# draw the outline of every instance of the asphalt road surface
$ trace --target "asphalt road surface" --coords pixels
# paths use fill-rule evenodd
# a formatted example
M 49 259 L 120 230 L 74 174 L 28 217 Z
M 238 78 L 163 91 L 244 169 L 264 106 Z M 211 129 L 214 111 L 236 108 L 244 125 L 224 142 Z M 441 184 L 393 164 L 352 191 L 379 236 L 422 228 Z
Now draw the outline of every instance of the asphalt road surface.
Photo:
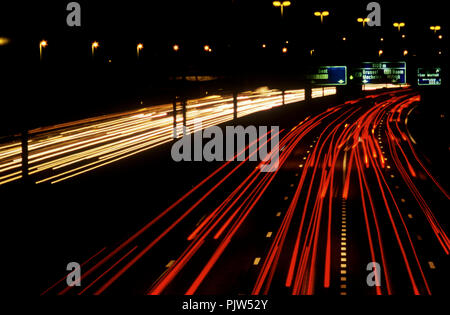
M 67 287 L 64 266 L 43 275 L 40 285 L 42 295 L 143 294 L 182 294 L 383 295 L 393 294 L 424 295 L 445 293 L 450 249 L 448 203 L 450 196 L 436 169 L 431 170 L 429 162 L 417 149 L 416 142 L 408 127 L 408 119 L 420 103 L 420 95 L 412 89 L 385 90 L 315 111 L 290 125 L 281 126 L 279 134 L 268 132 L 266 140 L 279 136 L 279 167 L 274 167 L 271 172 L 261 172 L 264 163 L 246 160 L 215 163 L 184 182 L 184 189 L 173 189 L 169 196 L 153 194 L 143 189 L 136 192 L 136 199 L 121 207 L 122 211 L 114 216 L 124 217 L 124 225 L 116 224 L 85 237 L 90 245 L 82 247 L 81 287 Z M 143 215 L 133 224 L 126 224 L 127 213 L 132 207 L 158 206 L 164 203 L 163 198 L 169 205 Z M 92 209 L 102 204 L 92 201 Z M 91 220 L 88 214 L 82 221 Z M 177 187 L 183 187 L 180 180 Z

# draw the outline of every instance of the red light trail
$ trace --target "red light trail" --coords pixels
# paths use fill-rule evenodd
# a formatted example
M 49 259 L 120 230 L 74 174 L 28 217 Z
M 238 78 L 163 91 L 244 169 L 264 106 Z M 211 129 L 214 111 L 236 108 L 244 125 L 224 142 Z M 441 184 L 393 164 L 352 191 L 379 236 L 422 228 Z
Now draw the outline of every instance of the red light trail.
M 274 200 L 286 174 L 295 174 L 294 192 L 284 199 L 290 201 L 279 205 L 281 221 L 261 254 L 254 262 L 255 270 L 242 291 L 248 294 L 268 294 L 279 291 L 295 295 L 309 295 L 339 286 L 340 281 L 347 281 L 354 274 L 352 261 L 380 262 L 382 286 L 373 288 L 373 294 L 388 295 L 400 292 L 429 295 L 432 291 L 425 266 L 427 262 L 420 254 L 409 219 L 410 211 L 404 205 L 406 197 L 421 218 L 434 238 L 427 241 L 436 243 L 442 255 L 450 255 L 450 240 L 439 220 L 439 212 L 434 212 L 421 190 L 424 180 L 432 184 L 436 194 L 448 201 L 449 195 L 420 158 L 408 134 L 407 119 L 412 109 L 420 100 L 419 95 L 409 88 L 371 95 L 331 107 L 327 111 L 311 115 L 289 130 L 281 130 L 279 168 L 271 173 L 260 173 L 261 163 L 246 161 L 224 163 L 167 209 L 162 212 L 129 238 L 114 247 L 96 262 L 90 260 L 82 275 L 86 288 L 63 287 L 59 281 L 42 294 L 53 293 L 104 294 L 142 260 L 150 259 L 155 247 L 176 231 L 182 231 L 183 239 L 176 235 L 181 249 L 159 276 L 148 280 L 146 294 L 204 294 L 218 272 L 218 264 L 236 243 L 246 248 L 252 248 L 241 234 L 250 229 L 249 221 L 264 222 L 268 211 L 264 206 L 266 198 Z M 360 223 L 358 240 L 347 236 L 353 233 L 348 225 L 346 211 L 341 222 L 340 200 L 345 201 L 355 225 Z M 398 196 L 398 188 L 400 184 L 409 195 Z M 339 237 L 338 224 L 342 225 L 345 236 Z M 339 256 L 340 252 L 350 253 L 345 256 Z M 358 253 L 351 248 L 362 249 Z

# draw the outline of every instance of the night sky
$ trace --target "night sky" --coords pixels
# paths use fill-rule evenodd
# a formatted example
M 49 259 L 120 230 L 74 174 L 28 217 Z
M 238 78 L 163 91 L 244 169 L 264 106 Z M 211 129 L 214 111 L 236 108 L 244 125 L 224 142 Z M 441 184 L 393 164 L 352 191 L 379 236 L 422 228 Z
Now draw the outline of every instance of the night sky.
M 33 126 L 73 119 L 120 109 L 123 104 L 140 104 L 136 95 L 145 96 L 147 92 L 161 86 L 167 87 L 166 80 L 181 75 L 209 75 L 243 77 L 255 77 L 295 76 L 310 64 L 349 64 L 378 59 L 378 51 L 382 48 L 384 60 L 406 60 L 412 63 L 441 63 L 448 53 L 444 48 L 448 46 L 445 1 L 422 2 L 396 1 L 380 1 L 382 27 L 364 27 L 356 19 L 367 16 L 366 6 L 370 1 L 292 1 L 282 20 L 279 8 L 272 7 L 272 1 L 263 0 L 139 1 L 84 1 L 79 1 L 81 8 L 81 27 L 68 27 L 66 23 L 68 1 L 42 1 L 7 3 L 0 4 L 0 35 L 11 40 L 9 45 L 0 46 L 0 66 L 2 70 L 3 102 L 14 106 L 3 105 L 2 126 L 8 132 L 14 131 L 27 120 L 22 116 L 23 110 L 30 115 Z M 312 15 L 315 10 L 329 10 L 330 14 L 321 26 L 319 18 Z M 45 39 L 48 43 L 41 62 L 39 58 L 39 42 Z M 441 25 L 442 41 L 429 29 L 430 25 Z M 393 22 L 406 22 L 406 27 L 399 32 L 392 26 Z M 136 46 L 139 42 L 145 45 L 138 61 L 136 57 Z M 91 43 L 97 40 L 100 45 L 92 59 Z M 210 45 L 213 53 L 205 53 L 203 45 Z M 177 53 L 171 49 L 175 43 L 181 48 Z M 281 54 L 282 47 L 287 47 L 289 54 Z M 36 106 L 36 99 L 43 101 Z M 408 49 L 408 57 L 402 55 Z M 309 55 L 314 48 L 314 57 Z

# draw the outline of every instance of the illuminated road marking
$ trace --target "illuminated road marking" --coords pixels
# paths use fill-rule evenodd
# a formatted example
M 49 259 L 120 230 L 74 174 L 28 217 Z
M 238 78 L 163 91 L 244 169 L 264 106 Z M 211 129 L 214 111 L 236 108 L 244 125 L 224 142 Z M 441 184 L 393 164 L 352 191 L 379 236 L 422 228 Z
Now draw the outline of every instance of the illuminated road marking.
M 433 261 L 430 261 L 428 262 L 430 269 L 436 269 L 436 267 Z
M 341 274 L 340 281 L 341 279 L 340 288 L 340 295 L 347 295 L 347 290 L 346 292 L 347 286 L 346 282 L 348 278 L 341 275 L 347 275 L 347 231 L 346 208 L 346 200 L 342 198 L 341 215 L 341 240 L 340 245 L 341 243 L 340 252 L 340 276 Z M 346 167 L 346 154 L 345 152 L 344 161 L 344 178 L 346 173 L 345 171 Z
M 165 267 L 168 268 L 170 268 L 175 262 L 175 260 L 170 260 Z
M 272 234 L 272 232 L 268 232 L 266 235 L 266 238 L 271 238 Z
M 254 260 L 253 265 L 256 265 L 254 266 L 258 265 L 261 259 L 260 257 L 256 257 Z

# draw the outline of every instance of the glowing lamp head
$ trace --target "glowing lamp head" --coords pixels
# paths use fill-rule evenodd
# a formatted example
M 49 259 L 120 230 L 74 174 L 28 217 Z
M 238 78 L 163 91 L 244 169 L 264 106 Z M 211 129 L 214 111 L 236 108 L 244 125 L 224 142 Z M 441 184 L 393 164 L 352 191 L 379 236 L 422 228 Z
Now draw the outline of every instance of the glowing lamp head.
M 358 17 L 357 22 L 361 23 L 365 21 L 364 20 L 363 18 L 359 18 Z
M 322 16 L 329 16 L 329 11 L 324 11 L 323 13 L 322 11 Z
M 288 7 L 292 4 L 291 3 L 290 1 L 283 1 L 282 4 L 283 6 Z
M 283 47 L 282 51 L 284 54 L 287 53 L 288 49 L 285 47 Z
M 47 41 L 43 40 L 40 42 L 40 46 L 42 47 L 46 47 L 48 45 Z
M 143 44 L 141 43 L 140 42 L 137 46 L 137 47 L 139 50 L 143 49 Z
M 173 44 L 173 50 L 175 51 L 179 51 L 180 48 L 179 45 L 175 44 L 174 46 Z
M 99 43 L 95 41 L 95 42 L 92 43 L 92 47 L 94 48 L 98 48 L 99 47 Z
M 281 6 L 281 2 L 279 1 L 274 1 L 273 4 L 274 7 L 280 7 Z
M 208 51 L 207 52 L 211 50 L 209 46 L 210 45 L 205 45 L 204 47 L 204 51 Z
M 9 44 L 10 40 L 9 38 L 4 37 L 0 37 L 0 46 L 6 45 Z

